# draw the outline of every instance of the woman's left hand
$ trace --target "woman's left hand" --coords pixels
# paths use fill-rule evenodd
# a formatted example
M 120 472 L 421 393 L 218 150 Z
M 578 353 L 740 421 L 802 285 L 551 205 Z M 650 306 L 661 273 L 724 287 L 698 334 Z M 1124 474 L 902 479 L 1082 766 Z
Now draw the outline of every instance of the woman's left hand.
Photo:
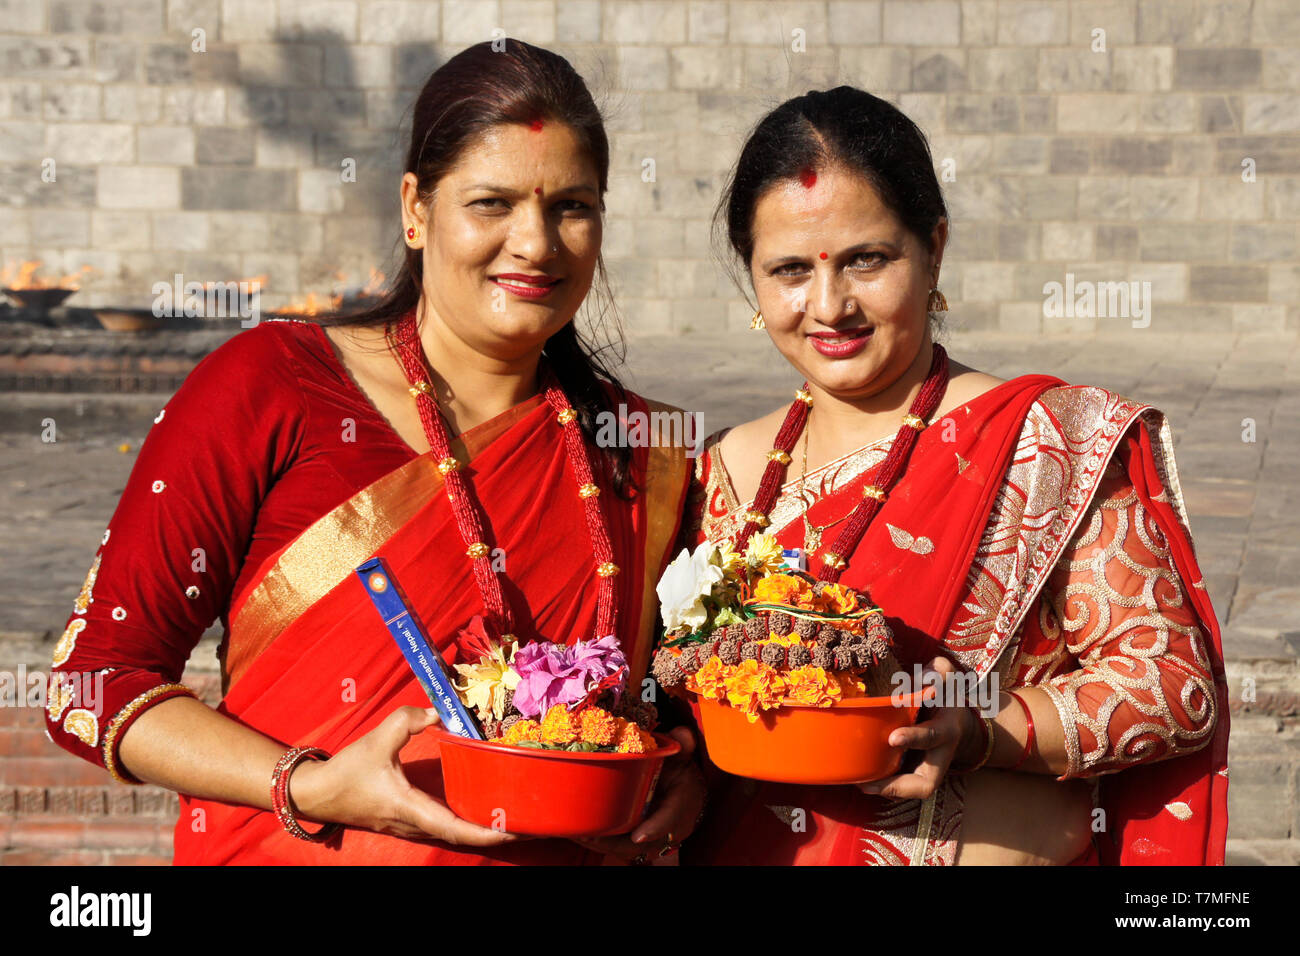
M 656 797 L 646 818 L 628 834 L 611 837 L 579 839 L 574 841 L 593 851 L 613 855 L 629 861 L 647 862 L 652 858 L 675 850 L 692 833 L 705 805 L 707 791 L 702 773 L 694 761 L 695 736 L 689 728 L 678 726 L 667 733 L 681 744 L 681 752 L 666 761 L 656 791 Z
M 889 745 L 923 752 L 922 762 L 913 771 L 858 785 L 864 793 L 896 799 L 924 799 L 936 792 L 957 753 L 970 738 L 975 729 L 969 708 L 960 705 L 921 709 L 923 714 L 929 712 L 932 716 L 915 725 L 894 730 L 888 740 Z M 955 667 L 947 658 L 937 657 L 926 664 L 926 669 L 944 675 L 957 672 Z

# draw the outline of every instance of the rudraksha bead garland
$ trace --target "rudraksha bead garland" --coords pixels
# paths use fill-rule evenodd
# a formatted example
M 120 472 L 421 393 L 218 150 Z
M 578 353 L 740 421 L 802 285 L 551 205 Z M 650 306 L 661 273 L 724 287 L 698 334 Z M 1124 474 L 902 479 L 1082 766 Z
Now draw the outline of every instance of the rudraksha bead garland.
M 388 338 L 407 377 L 427 439 L 443 479 L 457 525 L 463 538 L 483 604 L 499 638 L 507 643 L 514 640 L 514 618 L 491 559 L 491 548 L 485 541 L 485 520 L 480 506 L 461 470 L 462 463 L 451 453 L 450 440 L 432 384 L 433 377 L 420 341 L 414 311 L 389 330 Z M 600 581 L 597 594 L 596 638 L 617 634 L 617 608 L 614 577 L 619 574 L 605 517 L 599 502 L 600 489 L 595 480 L 577 414 L 559 385 L 548 384 L 544 394 L 562 428 L 568 462 L 576 477 Z

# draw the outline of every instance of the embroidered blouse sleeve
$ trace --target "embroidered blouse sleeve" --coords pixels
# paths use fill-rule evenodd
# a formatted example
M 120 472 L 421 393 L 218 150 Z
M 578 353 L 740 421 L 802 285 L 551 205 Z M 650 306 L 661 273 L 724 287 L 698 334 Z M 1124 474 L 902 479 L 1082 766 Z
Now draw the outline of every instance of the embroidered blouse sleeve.
M 1100 775 L 1194 751 L 1209 743 L 1216 720 L 1214 687 L 1207 647 L 1208 635 L 1187 595 L 1187 586 L 1174 567 L 1164 533 L 1139 498 L 1121 465 L 1111 464 L 1073 540 L 1052 575 L 1044 593 L 1059 624 L 1073 670 L 1053 676 L 1040 685 L 1053 700 L 1064 727 L 1069 767 L 1061 779 Z
M 232 590 L 248 547 L 260 501 L 291 459 L 301 435 L 303 396 L 280 340 L 286 330 L 267 325 L 241 333 L 200 362 L 158 416 L 148 434 L 55 650 L 45 718 L 53 742 L 105 768 L 119 781 L 138 783 L 117 762 L 117 745 L 129 724 L 148 708 L 171 697 L 194 694 L 180 682 L 188 656 L 210 623 L 227 612 Z

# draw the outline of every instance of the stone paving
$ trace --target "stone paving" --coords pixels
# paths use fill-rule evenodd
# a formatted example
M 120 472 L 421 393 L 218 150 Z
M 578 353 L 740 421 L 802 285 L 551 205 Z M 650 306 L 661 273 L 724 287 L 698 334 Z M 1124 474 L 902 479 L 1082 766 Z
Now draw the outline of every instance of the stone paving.
M 1234 706 L 1232 816 L 1236 862 L 1297 862 L 1300 833 L 1300 729 L 1296 727 L 1300 689 L 1300 469 L 1300 342 L 1294 334 L 1175 334 L 1138 330 L 1104 334 L 1019 337 L 955 330 L 941 339 L 956 360 L 1003 378 L 1031 372 L 1053 374 L 1071 383 L 1100 385 L 1162 409 L 1172 422 L 1178 467 L 1199 559 L 1224 632 L 1230 679 L 1236 695 L 1245 676 L 1255 679 L 1257 702 Z M 0 548 L 7 558 L 0 574 L 0 667 L 46 666 L 52 636 L 60 629 L 134 460 L 134 452 L 165 396 L 0 395 Z M 634 336 L 628 343 L 627 382 L 639 392 L 704 414 L 708 432 L 756 415 L 785 402 L 798 380 L 761 333 Z M 60 441 L 42 444 L 38 424 L 47 415 L 59 423 Z M 198 652 L 211 662 L 210 639 Z M 207 672 L 212 665 L 196 658 L 194 667 Z M 1253 421 L 1254 441 L 1242 440 Z

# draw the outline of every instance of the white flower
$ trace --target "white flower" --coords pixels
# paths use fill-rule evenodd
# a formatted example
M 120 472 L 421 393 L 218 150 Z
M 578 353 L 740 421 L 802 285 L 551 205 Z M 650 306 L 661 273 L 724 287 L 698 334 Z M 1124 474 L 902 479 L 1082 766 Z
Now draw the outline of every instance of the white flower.
M 724 569 L 714 561 L 717 549 L 712 543 L 704 542 L 691 554 L 685 548 L 667 567 L 656 588 L 661 605 L 661 614 L 666 629 L 671 632 L 685 626 L 695 631 L 707 621 L 709 615 L 702 599 L 711 593 L 714 584 L 722 580 L 725 574 Z

